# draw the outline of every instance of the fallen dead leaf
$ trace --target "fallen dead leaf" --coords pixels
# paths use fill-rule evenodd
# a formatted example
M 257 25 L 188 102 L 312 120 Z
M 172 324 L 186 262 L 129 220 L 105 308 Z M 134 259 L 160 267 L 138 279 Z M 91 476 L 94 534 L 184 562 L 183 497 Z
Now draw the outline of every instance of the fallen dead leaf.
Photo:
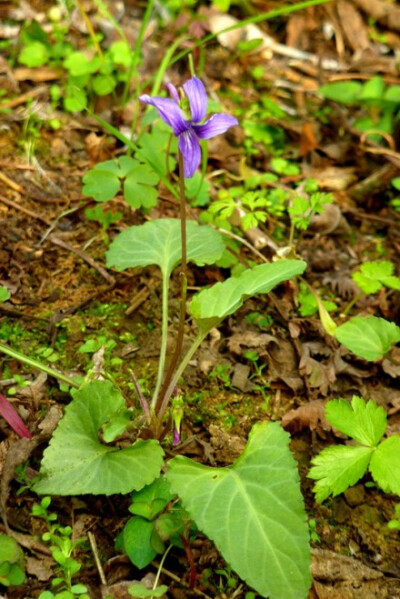
M 298 432 L 306 428 L 319 433 L 323 432 L 328 432 L 332 430 L 330 423 L 325 419 L 325 408 L 326 400 L 316 399 L 318 400 L 312 400 L 303 405 L 291 410 L 283 416 L 281 423 L 283 428 L 293 434 Z M 323 434 L 319 436 L 326 436 Z
M 41 581 L 47 581 L 53 577 L 53 573 L 52 566 L 54 566 L 54 560 L 47 556 L 43 556 L 39 559 L 32 557 L 27 557 L 26 564 L 26 572 Z

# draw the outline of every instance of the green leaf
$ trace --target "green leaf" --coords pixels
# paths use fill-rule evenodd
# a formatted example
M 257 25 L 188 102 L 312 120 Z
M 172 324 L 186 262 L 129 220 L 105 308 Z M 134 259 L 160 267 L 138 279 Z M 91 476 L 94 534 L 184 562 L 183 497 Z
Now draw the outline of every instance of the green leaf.
M 65 96 L 63 101 L 65 110 L 72 112 L 78 112 L 83 110 L 87 107 L 88 103 L 88 99 L 86 94 L 84 90 L 73 84 L 71 84 L 66 86 L 65 91 Z
M 116 79 L 112 76 L 108 74 L 100 74 L 95 76 L 92 80 L 93 91 L 100 96 L 107 95 L 113 92 L 115 88 L 117 83 Z
M 379 442 L 385 432 L 387 424 L 387 416 L 385 410 L 372 401 L 365 402 L 361 397 L 353 396 L 351 404 L 343 399 L 333 400 L 326 403 L 326 417 L 333 426 L 350 437 L 354 439 L 359 443 L 371 447 L 375 447 Z
M 391 85 L 385 90 L 384 97 L 385 102 L 389 103 L 389 102 L 394 104 L 398 106 L 400 103 L 400 85 Z
M 288 448 L 289 436 L 277 423 L 262 422 L 255 425 L 250 435 L 248 443 L 241 457 L 230 468 L 213 468 L 195 462 L 183 456 L 174 457 L 168 464 L 167 479 L 198 527 L 214 542 L 226 561 L 242 578 L 260 594 L 271 599 L 305 599 L 310 585 L 308 532 L 296 464 Z
M 11 563 L 17 562 L 22 556 L 22 551 L 19 546 L 17 542 L 11 537 L 3 533 L 0 533 L 0 563 L 7 561 Z
M 146 208 L 150 208 L 157 204 L 157 191 L 154 186 L 159 182 L 159 178 L 157 174 L 153 172 L 149 166 L 127 156 L 123 156 L 117 160 L 108 161 L 98 164 L 83 177 L 83 181 L 84 185 L 82 191 L 84 195 L 91 196 L 97 201 L 101 202 L 111 200 L 118 192 L 123 181 L 124 196 L 128 204 L 138 209 L 142 206 Z
M 365 101 L 376 103 L 382 103 L 382 98 L 385 88 L 385 84 L 381 76 L 378 75 L 373 77 L 368 81 L 364 83 L 360 96 L 360 100 Z
M 243 303 L 245 299 L 259 293 L 267 293 L 277 285 L 303 272 L 306 267 L 306 263 L 299 260 L 282 260 L 272 263 L 259 265 L 249 270 L 244 271 L 240 276 L 230 278 L 209 288 L 202 291 L 194 296 L 189 306 L 189 311 L 196 321 L 200 329 L 209 330 L 212 326 L 216 326 L 222 319 L 236 311 Z
M 153 440 L 146 441 L 138 440 L 130 447 L 122 449 L 112 446 L 103 445 L 99 440 L 99 431 L 103 425 L 111 419 L 113 414 L 121 412 L 125 405 L 124 399 L 109 381 L 92 381 L 74 393 L 74 398 L 66 408 L 64 416 L 53 435 L 49 447 L 45 450 L 40 472 L 42 477 L 33 487 L 36 493 L 55 495 L 101 494 L 128 493 L 134 489 L 139 490 L 154 480 L 159 474 L 162 465 L 163 451 L 159 443 Z
M 25 573 L 21 567 L 17 564 L 11 564 L 9 572 L 7 576 L 8 580 L 8 584 L 11 586 L 16 586 L 20 585 L 24 582 L 25 578 Z
M 185 191 L 187 199 L 190 200 L 190 204 L 195 207 L 202 207 L 207 205 L 210 201 L 210 182 L 203 178 L 202 174 L 200 172 L 196 172 L 193 177 L 189 179 L 185 179 Z
M 1 303 L 10 299 L 11 295 L 7 288 L 4 286 L 0 286 L 0 303 Z
M 343 103 L 349 103 L 349 104 L 358 102 L 364 85 L 356 81 L 338 81 L 322 86 L 319 90 L 320 94 L 327 99 Z
M 176 164 L 173 154 L 176 150 L 176 139 L 172 137 L 172 133 L 162 129 L 162 126 L 154 127 L 152 131 L 141 136 L 139 140 L 139 149 L 134 156 L 141 161 L 147 164 L 159 175 L 166 175 L 175 168 Z M 168 160 L 168 167 L 167 164 L 166 151 L 172 138 L 172 142 L 169 148 L 170 154 Z
M 148 589 L 145 585 L 141 584 L 134 584 L 128 588 L 128 591 L 131 596 L 140 599 L 144 599 L 154 597 L 161 597 L 168 591 L 168 587 L 166 585 L 162 585 L 154 589 Z
M 39 41 L 33 41 L 24 47 L 21 51 L 19 55 L 18 59 L 20 63 L 25 65 L 30 68 L 34 68 L 46 64 L 49 58 L 49 51 L 47 46 Z
M 356 272 L 352 276 L 353 279 L 363 292 L 367 294 L 375 293 L 380 290 L 383 285 L 395 289 L 400 290 L 400 278 L 393 276 L 394 264 L 389 261 L 377 261 L 362 264 L 360 268 L 360 272 Z
M 394 345 L 400 341 L 400 328 L 394 323 L 379 317 L 369 316 L 367 317 L 355 317 L 335 329 L 334 334 L 340 343 L 355 354 L 369 361 L 373 361 L 378 359 L 385 355 Z
M 180 225 L 179 219 L 158 219 L 138 226 L 133 226 L 119 234 L 111 244 L 106 255 L 108 267 L 114 267 L 118 270 L 139 266 L 158 265 L 166 278 L 181 261 Z M 187 260 L 194 262 L 199 265 L 212 264 L 221 257 L 224 247 L 221 234 L 207 226 L 200 226 L 194 221 L 187 221 Z
M 113 64 L 120 65 L 128 68 L 132 61 L 132 52 L 130 47 L 128 43 L 124 40 L 120 40 L 112 43 L 109 49 L 109 53 L 112 60 Z
M 316 499 L 319 503 L 323 502 L 329 495 L 335 496 L 343 492 L 349 487 L 355 484 L 366 472 L 372 454 L 374 450 L 368 447 L 354 446 L 332 446 L 323 450 L 315 457 L 311 460 L 313 465 L 309 472 L 308 477 L 317 481 L 314 487 L 314 491 Z
M 73 52 L 64 60 L 63 65 L 70 73 L 73 77 L 78 77 L 82 75 L 91 74 L 97 71 L 100 65 L 100 61 L 95 57 L 90 57 L 83 52 L 77 51 Z
M 396 177 L 391 180 L 391 183 L 396 190 L 400 191 L 400 177 Z
M 142 164 L 135 160 L 134 164 L 127 175 L 123 185 L 124 192 L 124 196 L 129 205 L 137 209 L 138 209 L 142 206 L 147 209 L 155 206 L 157 202 L 158 191 L 154 186 L 158 184 L 159 178 L 157 174 L 146 164 Z
M 400 435 L 393 435 L 382 442 L 376 449 L 371 459 L 369 469 L 376 483 L 386 492 L 400 495 Z
M 129 507 L 129 511 L 134 514 L 139 515 L 151 521 L 174 497 L 170 490 L 168 483 L 164 477 L 159 477 L 149 485 L 137 492 L 133 493 L 132 499 L 133 501 L 132 505 Z
M 123 530 L 123 535 L 122 537 L 124 550 L 133 564 L 138 568 L 141 569 L 147 566 L 154 558 L 157 554 L 151 543 L 151 537 L 154 530 L 154 524 L 146 519 L 139 517 L 133 517 L 128 521 Z
M 93 197 L 96 201 L 101 202 L 107 201 L 116 196 L 120 188 L 120 182 L 119 177 L 120 171 L 116 162 L 117 161 L 105 161 L 107 162 L 100 163 L 86 173 L 82 180 L 84 184 L 82 191 L 83 195 Z

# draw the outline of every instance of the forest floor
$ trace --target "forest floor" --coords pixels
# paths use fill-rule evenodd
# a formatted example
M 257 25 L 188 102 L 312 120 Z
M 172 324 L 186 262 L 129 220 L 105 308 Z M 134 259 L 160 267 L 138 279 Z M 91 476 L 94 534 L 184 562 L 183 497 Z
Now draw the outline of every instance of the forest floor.
M 276 185 L 284 189 L 310 177 L 316 180 L 321 191 L 333 193 L 334 202 L 303 231 L 295 231 L 295 254 L 309 264 L 304 278 L 324 299 L 335 304 L 331 314 L 337 323 L 359 290 L 351 276 L 366 261 L 391 261 L 398 270 L 400 245 L 399 207 L 393 182 L 400 170 L 400 130 L 396 116 L 400 106 L 400 9 L 394 2 L 340 0 L 258 23 L 258 34 L 244 29 L 221 35 L 193 53 L 195 64 L 204 60 L 202 79 L 210 96 L 239 119 L 239 126 L 209 142 L 207 178 L 212 199 L 250 174 L 270 172 L 273 157 L 286 159 Z M 12 297 L 0 306 L 0 341 L 73 376 L 95 367 L 105 370 L 125 393 L 131 393 L 131 367 L 145 393 L 151 393 L 160 343 L 160 275 L 154 267 L 116 272 L 104 266 L 107 245 L 121 229 L 160 217 L 179 216 L 179 206 L 164 186 L 157 206 L 146 212 L 131 207 L 120 194 L 102 206 L 113 214 L 120 213 L 105 231 L 97 220 L 89 220 L 87 210 L 96 206 L 95 200 L 82 194 L 82 178 L 96 163 L 122 155 L 125 150 L 88 112 L 67 112 L 52 100 L 51 86 L 65 84 L 63 71 L 47 64 L 31 67 L 17 62 L 22 42 L 18 32 L 37 19 L 46 30 L 51 3 L 33 1 L 1 6 L 3 51 L 0 63 L 2 97 L 0 135 L 0 284 L 6 286 Z M 307 288 L 290 283 L 280 286 L 273 295 L 250 299 L 204 342 L 185 372 L 182 389 L 186 402 L 181 445 L 168 447 L 171 456 L 180 453 L 212 465 L 230 465 L 241 453 L 252 425 L 259 420 L 278 420 L 291 435 L 291 447 L 298 464 L 307 513 L 311 521 L 313 585 L 308 599 L 394 599 L 400 596 L 400 552 L 398 531 L 388 529 L 397 500 L 377 487 L 368 476 L 340 496 L 317 504 L 308 475 L 311 459 L 325 447 L 347 441 L 324 418 L 326 400 L 355 395 L 375 401 L 388 412 L 388 434 L 400 434 L 400 349 L 394 347 L 390 358 L 368 363 L 344 348 L 325 332 Z M 38 499 L 28 483 L 37 473 L 49 435 L 38 438 L 44 416 L 54 407 L 56 422 L 71 396 L 52 378 L 0 353 L 0 391 L 14 404 L 34 438 L 21 441 L 4 419 L 0 419 L 1 512 L 4 521 L 20 543 L 26 555 L 26 581 L 22 585 L 0 589 L 0 595 L 12 599 L 33 599 L 50 586 L 55 564 L 40 537 L 44 523 L 30 513 Z M 115 538 L 128 517 L 126 496 L 52 497 L 51 509 L 63 525 L 72 525 L 75 538 L 93 533 L 108 585 L 102 585 L 89 544 L 79 548 L 77 555 L 82 564 L 78 580 L 88 586 L 92 599 L 127 597 L 127 581 L 155 575 L 157 564 L 141 572 L 114 548 Z M 161 576 L 170 597 L 256 597 L 226 565 L 211 542 L 199 536 L 191 549 L 197 575 L 194 591 L 188 591 L 188 556 L 175 548 L 166 559 Z M 142 47 L 140 84 L 155 73 L 172 42 L 185 33 L 180 49 L 209 32 L 224 29 L 226 16 L 200 2 L 173 15 L 169 24 L 165 11 L 151 19 Z M 254 248 L 270 260 L 277 250 L 287 247 L 290 227 L 287 211 L 271 210 L 266 220 L 247 232 L 232 223 L 232 232 L 247 239 L 235 264 L 258 263 Z M 321 86 L 336 82 L 365 84 L 377 77 L 385 89 L 397 89 L 397 108 L 386 110 L 384 104 L 353 98 L 350 102 L 326 98 L 317 92 Z M 378 316 L 399 323 L 399 293 L 384 286 L 379 292 L 359 297 L 349 313 Z M 132 100 L 122 110 L 112 94 L 92 97 L 92 112 L 124 131 L 137 116 L 138 100 Z M 114 5 L 118 25 L 134 40 L 146 5 L 127 0 Z M 189 267 L 189 291 L 229 277 L 229 267 Z M 119 36 L 97 13 L 93 2 L 84 3 L 95 31 L 103 31 L 105 46 Z M 89 39 L 78 11 L 74 10 L 67 35 L 82 49 Z M 186 58 L 169 67 L 168 79 L 180 86 L 189 76 Z M 256 14 L 280 7 L 279 3 L 260 0 L 248 4 Z M 251 49 L 248 37 L 271 36 L 275 46 Z M 371 138 L 357 122 L 370 118 L 382 132 Z M 234 2 L 229 13 L 239 20 L 252 15 Z M 178 312 L 179 282 L 175 274 L 170 288 Z M 207 211 L 207 204 L 189 206 L 191 219 Z M 382 5 L 391 7 L 384 17 L 381 13 Z M 171 332 L 178 322 L 175 314 L 171 321 Z

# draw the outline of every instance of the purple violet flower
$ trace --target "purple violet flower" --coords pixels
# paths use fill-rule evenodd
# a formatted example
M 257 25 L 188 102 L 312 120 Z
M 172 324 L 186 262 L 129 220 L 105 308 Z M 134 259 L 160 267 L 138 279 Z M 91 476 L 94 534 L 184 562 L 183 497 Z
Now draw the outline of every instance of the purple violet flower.
M 199 165 L 201 158 L 201 151 L 199 139 L 208 139 L 225 132 L 229 128 L 238 124 L 236 117 L 222 113 L 213 115 L 201 125 L 206 115 L 208 101 L 204 85 L 200 79 L 194 77 L 183 83 L 183 89 L 190 106 L 191 119 L 187 119 L 179 103 L 180 99 L 177 89 L 171 84 L 167 84 L 172 98 L 154 97 L 147 95 L 140 96 L 139 100 L 156 108 L 162 120 L 172 128 L 174 134 L 178 139 L 178 146 L 183 156 L 185 178 L 191 178 Z

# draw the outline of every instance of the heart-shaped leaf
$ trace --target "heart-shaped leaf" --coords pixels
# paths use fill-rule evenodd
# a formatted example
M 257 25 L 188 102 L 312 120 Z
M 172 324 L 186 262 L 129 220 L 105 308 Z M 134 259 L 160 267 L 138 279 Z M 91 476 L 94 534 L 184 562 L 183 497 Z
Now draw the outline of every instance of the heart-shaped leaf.
M 245 299 L 259 293 L 267 293 L 280 283 L 302 273 L 306 267 L 306 263 L 299 260 L 283 260 L 272 263 L 259 265 L 250 270 L 246 270 L 239 277 L 232 277 L 223 282 L 218 283 L 194 296 L 189 306 L 189 311 L 196 321 L 201 330 L 208 330 L 219 323 L 222 319 L 236 311 L 242 304 Z
M 34 486 L 35 493 L 56 495 L 101 494 L 108 495 L 118 493 L 127 493 L 133 490 L 139 490 L 159 476 L 163 459 L 163 451 L 157 440 L 137 441 L 130 447 L 122 449 L 105 445 L 99 441 L 99 432 L 102 426 L 112 418 L 113 414 L 120 413 L 125 407 L 124 399 L 109 381 L 92 381 L 74 393 L 74 398 L 66 408 L 65 413 L 52 437 L 49 447 L 45 450 L 40 472 L 41 478 Z
M 180 263 L 182 257 L 180 235 L 180 221 L 176 219 L 159 219 L 137 226 L 133 226 L 119 234 L 111 244 L 107 254 L 107 266 L 122 270 L 132 267 L 154 265 L 159 265 L 165 277 L 169 276 L 174 268 Z M 224 250 L 221 234 L 217 231 L 207 226 L 200 226 L 194 221 L 187 221 L 187 260 L 194 262 L 199 265 L 213 263 L 220 258 Z
M 202 465 L 182 456 L 175 457 L 170 461 L 167 476 L 172 491 L 180 497 L 184 506 L 199 528 L 214 542 L 225 559 L 238 574 L 261 595 L 273 599 L 305 599 L 310 585 L 310 556 L 308 531 L 296 464 L 288 448 L 289 436 L 277 423 L 257 423 L 250 434 L 248 443 L 241 457 L 230 468 L 214 468 Z
M 334 335 L 344 346 L 355 354 L 369 361 L 373 361 L 378 359 L 385 355 L 396 343 L 400 342 L 400 328 L 394 323 L 378 317 L 370 316 L 366 317 L 355 317 L 335 329 Z

